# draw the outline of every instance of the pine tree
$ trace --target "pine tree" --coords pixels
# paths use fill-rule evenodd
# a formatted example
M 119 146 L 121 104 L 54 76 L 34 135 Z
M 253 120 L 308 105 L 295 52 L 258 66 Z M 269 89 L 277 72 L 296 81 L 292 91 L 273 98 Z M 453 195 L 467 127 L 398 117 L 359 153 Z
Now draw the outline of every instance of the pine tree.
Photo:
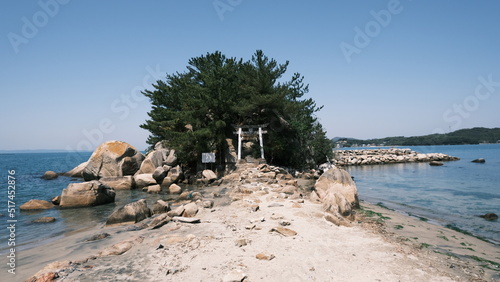
M 233 58 L 228 58 L 219 51 L 190 59 L 185 72 L 167 75 L 166 80 L 156 82 L 153 91 L 146 90 L 142 93 L 149 98 L 153 106 L 149 114 L 150 118 L 141 127 L 151 132 L 147 142 L 152 145 L 161 140 L 166 140 L 169 145 L 177 150 L 178 158 L 193 169 L 200 160 L 202 152 L 216 152 L 218 160 L 223 161 L 223 154 L 227 138 L 235 138 L 233 125 L 258 124 L 269 124 L 268 133 L 264 146 L 269 161 L 276 164 L 300 168 L 313 166 L 320 162 L 324 162 L 331 153 L 331 144 L 314 114 L 321 109 L 312 99 L 301 99 L 308 91 L 308 86 L 303 83 L 304 78 L 298 72 L 292 76 L 291 80 L 283 83 L 278 82 L 286 72 L 288 63 L 279 64 L 273 59 L 267 58 L 262 51 L 258 50 L 249 61 Z

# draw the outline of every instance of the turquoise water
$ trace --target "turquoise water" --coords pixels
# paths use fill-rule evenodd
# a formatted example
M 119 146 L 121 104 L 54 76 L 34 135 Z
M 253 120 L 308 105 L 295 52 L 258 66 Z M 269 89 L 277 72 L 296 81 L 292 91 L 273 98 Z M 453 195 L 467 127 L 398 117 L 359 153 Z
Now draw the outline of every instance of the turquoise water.
M 444 166 L 431 166 L 426 163 L 416 163 L 364 166 L 351 166 L 346 168 L 355 179 L 360 199 L 373 203 L 381 202 L 388 207 L 430 219 L 431 223 L 443 225 L 450 224 L 479 236 L 484 237 L 500 245 L 500 221 L 487 221 L 477 215 L 493 212 L 500 215 L 500 144 L 478 145 L 432 146 L 405 147 L 421 153 L 443 153 L 462 158 L 458 161 L 446 162 Z M 486 163 L 472 163 L 471 161 L 478 158 L 486 158 Z
M 432 167 L 425 163 L 347 167 L 348 171 L 355 177 L 360 198 L 373 203 L 383 202 L 386 206 L 430 219 L 433 223 L 445 225 L 450 224 L 496 242 L 500 243 L 500 221 L 489 222 L 475 215 L 491 212 L 500 214 L 500 145 L 472 145 L 468 146 L 443 146 L 409 147 L 422 153 L 439 152 L 461 157 L 461 161 L 447 162 L 443 167 Z M 16 170 L 16 193 L 14 201 L 16 205 L 16 249 L 25 249 L 52 240 L 56 240 L 71 231 L 102 225 L 115 207 L 146 197 L 151 204 L 158 196 L 146 194 L 141 191 L 117 191 L 116 203 L 91 208 L 69 209 L 55 209 L 33 212 L 19 211 L 19 206 L 31 199 L 40 199 L 49 201 L 55 196 L 59 195 L 68 184 L 79 180 L 66 177 L 60 177 L 54 180 L 44 180 L 40 178 L 46 170 L 65 172 L 88 159 L 91 153 L 34 153 L 0 154 L 0 254 L 7 253 L 9 236 L 7 203 L 8 199 L 7 186 L 8 170 Z M 41 216 L 51 216 L 57 219 L 54 223 L 43 224 L 31 222 Z M 485 157 L 486 163 L 482 164 L 470 163 L 471 159 Z

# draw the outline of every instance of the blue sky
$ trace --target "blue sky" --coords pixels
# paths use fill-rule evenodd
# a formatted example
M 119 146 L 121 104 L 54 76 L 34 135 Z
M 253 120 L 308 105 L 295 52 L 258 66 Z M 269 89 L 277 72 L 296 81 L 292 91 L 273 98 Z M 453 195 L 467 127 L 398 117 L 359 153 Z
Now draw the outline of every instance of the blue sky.
M 91 150 L 104 140 L 123 140 L 140 149 L 145 149 L 148 132 L 138 127 L 148 118 L 149 101 L 139 93 L 166 74 L 185 70 L 189 58 L 219 50 L 227 56 L 248 59 L 258 49 L 279 62 L 290 61 L 287 79 L 295 72 L 301 73 L 310 86 L 309 96 L 325 107 L 318 115 L 329 137 L 342 136 L 360 138 L 371 138 L 401 135 L 412 136 L 479 126 L 500 128 L 500 16 L 500 1 L 488 1 L 310 1 L 217 0 L 193 1 L 109 1 L 40 0 L 36 1 L 5 1 L 0 12 L 0 99 L 0 150 L 37 149 Z

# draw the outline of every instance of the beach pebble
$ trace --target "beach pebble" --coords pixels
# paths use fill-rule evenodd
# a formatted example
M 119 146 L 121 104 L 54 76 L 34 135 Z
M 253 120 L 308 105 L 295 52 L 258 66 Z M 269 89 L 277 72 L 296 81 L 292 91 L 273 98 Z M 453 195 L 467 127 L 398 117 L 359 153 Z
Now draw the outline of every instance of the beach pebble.
M 262 260 L 269 260 L 267 261 L 274 259 L 275 257 L 276 256 L 272 254 L 258 253 L 256 256 L 257 259 Z

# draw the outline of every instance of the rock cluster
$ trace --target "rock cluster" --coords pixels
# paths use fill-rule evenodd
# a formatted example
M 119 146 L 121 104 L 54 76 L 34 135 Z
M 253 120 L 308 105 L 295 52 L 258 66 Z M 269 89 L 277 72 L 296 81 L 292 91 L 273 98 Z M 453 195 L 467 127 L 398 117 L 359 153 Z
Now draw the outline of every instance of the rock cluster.
M 390 149 L 377 149 L 355 150 L 339 150 L 335 151 L 335 156 L 334 164 L 342 166 L 355 165 L 368 165 L 381 164 L 400 163 L 419 162 L 442 161 L 450 161 L 459 160 L 459 158 L 440 153 L 429 153 L 425 154 L 416 152 L 409 149 L 404 149 L 392 148 Z

